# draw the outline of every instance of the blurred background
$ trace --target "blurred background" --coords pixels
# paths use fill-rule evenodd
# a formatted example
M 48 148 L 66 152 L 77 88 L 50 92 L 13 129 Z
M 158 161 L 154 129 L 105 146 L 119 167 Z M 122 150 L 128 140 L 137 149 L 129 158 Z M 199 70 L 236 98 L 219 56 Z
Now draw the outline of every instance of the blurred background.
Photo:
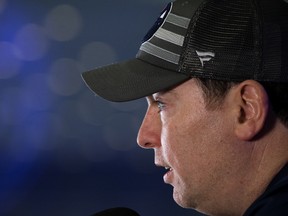
M 85 216 L 111 207 L 124 206 L 136 210 L 143 216 L 173 215 L 177 216 L 200 215 L 191 210 L 185 210 L 174 203 L 172 196 L 172 187 L 164 184 L 162 178 L 164 170 L 154 166 L 153 151 L 143 150 L 138 147 L 136 141 L 137 132 L 146 109 L 146 101 L 143 99 L 127 103 L 111 103 L 94 96 L 83 83 L 80 75 L 83 71 L 114 62 L 128 59 L 134 57 L 143 38 L 169 0 L 84 0 L 0 0 L 0 177 L 0 216 L 34 216 L 39 215 L 46 216 L 56 215 Z

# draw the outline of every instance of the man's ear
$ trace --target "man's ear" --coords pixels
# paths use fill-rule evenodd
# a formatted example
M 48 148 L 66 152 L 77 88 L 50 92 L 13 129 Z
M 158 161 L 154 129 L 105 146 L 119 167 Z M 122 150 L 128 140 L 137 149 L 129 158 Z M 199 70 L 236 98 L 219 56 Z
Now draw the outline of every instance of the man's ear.
M 259 83 L 255 81 L 251 80 L 246 80 L 239 84 L 235 90 L 236 96 L 234 99 L 237 101 L 233 101 L 238 105 L 238 116 L 236 120 L 235 131 L 236 136 L 240 139 L 248 141 L 253 139 L 263 128 L 265 124 L 265 121 L 268 115 L 269 107 L 269 103 L 268 96 L 263 86 Z

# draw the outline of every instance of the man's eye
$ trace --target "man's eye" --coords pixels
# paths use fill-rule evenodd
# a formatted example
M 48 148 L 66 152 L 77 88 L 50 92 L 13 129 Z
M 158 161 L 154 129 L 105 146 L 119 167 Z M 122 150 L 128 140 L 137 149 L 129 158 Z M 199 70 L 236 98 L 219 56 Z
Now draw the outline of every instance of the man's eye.
M 163 111 L 165 107 L 165 104 L 163 102 L 159 101 L 157 101 L 157 105 L 159 109 L 159 111 Z

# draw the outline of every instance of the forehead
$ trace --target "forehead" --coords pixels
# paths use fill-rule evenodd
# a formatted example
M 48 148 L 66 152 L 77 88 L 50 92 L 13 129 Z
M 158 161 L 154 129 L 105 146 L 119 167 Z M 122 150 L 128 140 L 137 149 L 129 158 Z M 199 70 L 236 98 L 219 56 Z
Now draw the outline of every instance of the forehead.
M 174 96 L 172 97 L 177 97 L 178 93 L 177 88 L 176 87 L 163 91 L 157 92 L 152 95 L 153 98 L 166 97 L 167 97 L 170 96 L 168 97 Z
M 178 95 L 179 94 L 177 88 L 179 86 L 175 86 L 177 87 L 170 88 L 166 90 L 160 91 L 146 97 L 147 101 L 150 102 L 148 101 L 153 101 L 165 98 L 170 98 L 177 99 Z
M 195 96 L 200 92 L 202 92 L 199 87 L 199 86 L 195 80 L 196 79 L 190 79 L 178 85 L 163 91 L 157 92 L 147 97 L 147 100 L 152 100 L 164 98 L 167 98 L 175 100 L 180 98 L 187 97 L 193 97 L 193 95 Z

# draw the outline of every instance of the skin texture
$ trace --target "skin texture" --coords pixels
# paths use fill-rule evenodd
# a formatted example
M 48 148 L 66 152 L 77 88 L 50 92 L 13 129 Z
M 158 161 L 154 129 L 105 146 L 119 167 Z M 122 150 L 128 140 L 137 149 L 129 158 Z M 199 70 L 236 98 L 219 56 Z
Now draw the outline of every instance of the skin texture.
M 273 177 L 287 162 L 287 156 L 283 152 L 283 145 L 285 139 L 287 151 L 287 129 L 274 117 L 270 110 L 267 94 L 261 85 L 254 81 L 245 81 L 231 88 L 221 105 L 216 108 L 207 107 L 202 92 L 195 79 L 191 79 L 170 90 L 156 93 L 151 96 L 147 97 L 148 106 L 146 114 L 138 134 L 137 142 L 142 148 L 155 150 L 155 165 L 168 168 L 164 178 L 165 183 L 172 185 L 174 200 L 181 206 L 185 208 L 192 208 L 209 215 L 242 215 L 252 203 L 265 189 Z

